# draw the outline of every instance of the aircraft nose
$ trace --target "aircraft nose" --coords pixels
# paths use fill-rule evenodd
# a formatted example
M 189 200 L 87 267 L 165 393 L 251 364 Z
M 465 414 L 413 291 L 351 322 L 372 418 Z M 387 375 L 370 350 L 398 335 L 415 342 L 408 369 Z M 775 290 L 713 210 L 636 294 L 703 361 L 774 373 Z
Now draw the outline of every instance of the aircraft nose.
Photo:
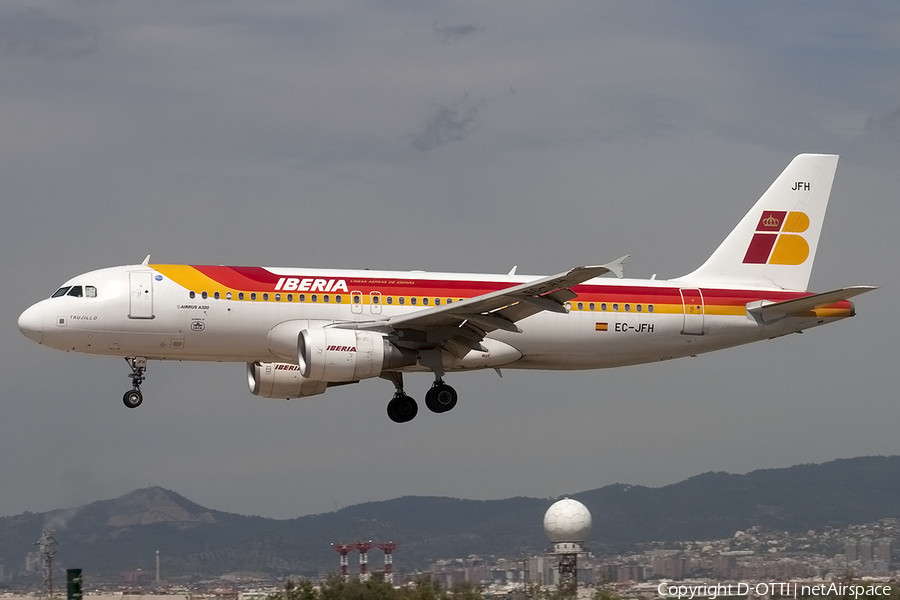
M 43 320 L 43 307 L 36 303 L 24 311 L 20 316 L 18 320 L 18 327 L 25 336 L 39 344 L 42 343 L 43 329 L 44 325 Z

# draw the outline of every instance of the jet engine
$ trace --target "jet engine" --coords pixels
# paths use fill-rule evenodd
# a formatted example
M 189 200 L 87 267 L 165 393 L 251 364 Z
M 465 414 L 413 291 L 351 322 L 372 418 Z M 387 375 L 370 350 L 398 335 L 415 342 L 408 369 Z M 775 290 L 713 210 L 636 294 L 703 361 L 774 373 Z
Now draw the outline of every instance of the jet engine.
M 327 385 L 326 381 L 316 381 L 305 378 L 297 365 L 282 363 L 266 363 L 254 362 L 247 364 L 248 381 L 250 390 L 253 395 L 268 398 L 298 398 L 321 394 L 325 392 Z
M 301 375 L 307 379 L 330 382 L 349 382 L 378 376 L 384 370 L 416 365 L 417 355 L 415 351 L 399 348 L 388 341 L 385 336 L 377 332 L 332 328 L 305 329 L 299 333 L 298 361 Z

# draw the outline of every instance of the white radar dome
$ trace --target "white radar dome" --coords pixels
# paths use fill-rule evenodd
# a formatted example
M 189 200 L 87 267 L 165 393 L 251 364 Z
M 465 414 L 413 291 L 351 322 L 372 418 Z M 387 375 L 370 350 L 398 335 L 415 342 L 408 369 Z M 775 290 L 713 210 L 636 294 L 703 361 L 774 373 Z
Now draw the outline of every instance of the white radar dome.
M 585 505 L 573 499 L 565 498 L 550 506 L 544 516 L 544 530 L 549 540 L 555 544 L 570 542 L 579 544 L 585 542 L 590 534 L 592 526 L 591 514 Z

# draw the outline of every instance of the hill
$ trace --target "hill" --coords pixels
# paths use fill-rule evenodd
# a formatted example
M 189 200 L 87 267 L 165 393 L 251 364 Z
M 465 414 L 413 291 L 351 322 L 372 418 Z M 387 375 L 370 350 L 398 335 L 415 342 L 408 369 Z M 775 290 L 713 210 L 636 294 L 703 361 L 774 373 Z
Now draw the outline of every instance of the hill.
M 330 513 L 280 520 L 226 513 L 199 505 L 170 490 L 151 486 L 115 499 L 94 502 L 83 507 L 0 518 L 0 556 L 6 557 L 7 573 L 22 563 L 45 527 L 51 527 L 62 548 L 56 560 L 59 567 L 78 566 L 97 574 L 152 567 L 154 551 L 159 549 L 167 577 L 190 574 L 212 575 L 236 571 L 256 571 L 274 575 L 313 574 L 336 569 L 337 558 L 330 548 L 331 542 L 365 539 L 400 541 L 397 565 L 413 569 L 439 558 L 479 555 L 520 556 L 522 551 L 542 552 L 548 544 L 542 530 L 542 518 L 549 500 L 523 497 L 498 500 L 468 500 L 440 497 L 407 497 L 355 505 Z M 730 536 L 737 530 L 759 525 L 790 531 L 865 523 L 887 517 L 900 517 L 900 456 L 845 459 L 825 463 L 755 471 L 746 474 L 706 473 L 660 488 L 616 484 L 572 495 L 590 508 L 595 524 L 590 543 L 594 548 L 654 540 L 712 539 Z

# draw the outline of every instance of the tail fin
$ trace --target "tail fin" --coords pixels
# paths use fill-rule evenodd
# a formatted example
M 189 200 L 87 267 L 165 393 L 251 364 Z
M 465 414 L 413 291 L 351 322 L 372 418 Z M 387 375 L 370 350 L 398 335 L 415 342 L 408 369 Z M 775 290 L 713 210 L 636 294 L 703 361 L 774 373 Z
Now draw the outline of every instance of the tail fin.
M 838 159 L 838 155 L 802 154 L 793 159 L 787 167 L 705 263 L 695 271 L 676 280 L 693 285 L 734 285 L 806 291 L 831 190 Z

